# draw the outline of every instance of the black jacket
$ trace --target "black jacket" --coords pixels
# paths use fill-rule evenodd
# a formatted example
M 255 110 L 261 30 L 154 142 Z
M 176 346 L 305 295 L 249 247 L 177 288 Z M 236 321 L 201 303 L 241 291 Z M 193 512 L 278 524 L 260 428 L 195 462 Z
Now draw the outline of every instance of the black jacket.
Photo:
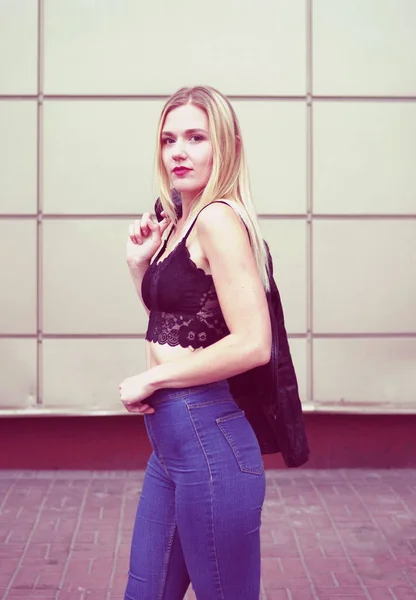
M 267 294 L 272 331 L 272 342 L 271 361 L 266 365 L 260 366 L 229 379 L 230 390 L 240 408 L 244 411 L 257 437 L 262 454 L 281 453 L 287 467 L 299 467 L 309 459 L 309 449 L 303 419 L 301 401 L 299 396 L 297 380 L 291 356 L 284 320 L 283 309 L 278 289 L 273 276 L 273 262 L 267 243 L 270 277 L 270 290 Z M 179 217 L 181 212 L 180 196 L 174 193 L 173 197 Z M 155 205 L 156 217 L 160 220 L 161 205 L 158 198 Z
M 287 467 L 299 467 L 307 461 L 309 456 L 309 448 L 304 426 L 301 402 L 299 395 L 296 374 L 292 360 L 285 326 L 283 310 L 279 292 L 273 277 L 273 267 L 271 255 L 267 247 L 270 272 L 270 290 L 267 294 L 272 331 L 272 349 L 270 362 L 266 365 L 258 367 L 229 379 L 230 389 L 237 403 L 245 412 L 256 434 L 262 454 L 281 453 Z

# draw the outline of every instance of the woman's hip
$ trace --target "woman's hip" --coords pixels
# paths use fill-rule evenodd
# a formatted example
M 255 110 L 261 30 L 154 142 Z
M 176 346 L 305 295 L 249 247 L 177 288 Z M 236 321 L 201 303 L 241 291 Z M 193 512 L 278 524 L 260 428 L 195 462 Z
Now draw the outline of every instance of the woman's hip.
M 182 470 L 186 473 L 204 471 L 212 478 L 215 472 L 223 476 L 231 476 L 240 473 L 256 476 L 263 475 L 264 467 L 258 442 L 253 430 L 244 413 L 238 406 L 229 389 L 227 381 L 223 381 L 177 390 L 160 390 L 148 399 L 148 403 L 155 408 L 155 413 L 145 416 L 146 428 L 155 453 L 167 470 L 172 469 L 175 473 Z

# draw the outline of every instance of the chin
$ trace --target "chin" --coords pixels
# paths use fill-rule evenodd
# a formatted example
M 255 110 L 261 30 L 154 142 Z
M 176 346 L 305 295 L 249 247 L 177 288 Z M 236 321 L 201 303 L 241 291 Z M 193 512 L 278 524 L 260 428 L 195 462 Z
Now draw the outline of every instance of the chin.
M 184 181 L 174 181 L 176 182 L 172 182 L 173 187 L 177 190 L 176 191 L 180 193 L 195 194 L 195 195 L 199 193 L 203 187 L 199 186 L 195 187 L 195 184 L 191 185 Z

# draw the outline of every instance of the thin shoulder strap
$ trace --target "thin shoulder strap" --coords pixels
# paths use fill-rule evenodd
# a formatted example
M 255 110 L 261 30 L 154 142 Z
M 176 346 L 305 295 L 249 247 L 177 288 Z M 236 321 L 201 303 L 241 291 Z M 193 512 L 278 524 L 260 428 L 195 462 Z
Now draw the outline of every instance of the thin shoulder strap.
M 174 229 L 174 227 L 172 226 L 161 248 L 157 254 L 155 258 L 152 262 L 154 262 L 156 263 L 160 258 L 166 249 L 167 245 L 167 243 Z
M 198 218 L 201 212 L 206 208 L 212 204 L 217 203 L 221 203 L 229 206 L 231 205 L 227 202 L 219 200 L 212 202 L 208 204 L 199 211 L 195 218 L 190 227 L 183 238 L 182 237 L 182 241 L 186 241 Z
M 165 242 L 167 243 L 171 235 L 174 230 L 174 226 L 172 226 L 166 238 Z

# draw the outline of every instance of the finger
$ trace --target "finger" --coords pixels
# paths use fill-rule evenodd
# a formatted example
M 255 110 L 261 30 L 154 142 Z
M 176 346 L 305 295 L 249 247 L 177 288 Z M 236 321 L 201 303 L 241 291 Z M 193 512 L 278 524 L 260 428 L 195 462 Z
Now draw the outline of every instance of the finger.
M 130 226 L 129 224 L 129 236 L 131 241 L 136 244 L 140 244 L 142 243 L 142 239 L 135 226 L 135 224 L 131 224 Z
M 143 405 L 143 408 L 138 412 L 141 414 L 151 414 L 155 412 L 155 410 L 153 407 L 147 406 L 149 405 Z M 144 407 L 146 406 L 146 408 Z
M 148 222 L 150 215 L 151 214 L 147 212 L 143 214 L 140 223 L 140 228 L 143 235 L 146 236 L 149 234 Z
M 152 232 L 156 230 L 159 225 L 159 224 L 153 222 L 153 221 L 150 217 L 147 222 L 147 225 L 150 231 Z
M 137 243 L 135 237 L 134 233 L 134 229 L 133 225 L 129 225 L 129 236 L 130 240 L 134 243 Z
M 126 408 L 129 412 L 143 415 L 146 414 L 151 414 L 155 412 L 155 409 L 146 404 L 125 402 L 124 404 Z
M 129 401 L 126 401 L 122 399 L 123 400 L 121 400 L 125 408 L 130 412 L 137 412 L 139 408 L 139 406 L 137 403 L 133 403 Z
M 161 235 L 162 235 L 170 223 L 170 219 L 167 217 L 166 217 L 159 223 L 160 231 Z
M 143 239 L 144 235 L 142 230 L 141 227 L 141 220 L 135 220 L 134 223 L 134 231 L 137 241 L 137 243 L 141 244 L 144 240 Z
M 121 400 L 125 407 L 129 409 L 143 409 L 148 408 L 149 405 L 145 404 L 142 403 L 142 401 L 126 400 L 121 397 Z M 122 392 L 121 395 L 122 397 Z
M 127 410 L 132 413 L 141 414 L 142 412 L 138 406 L 136 405 L 126 405 Z

